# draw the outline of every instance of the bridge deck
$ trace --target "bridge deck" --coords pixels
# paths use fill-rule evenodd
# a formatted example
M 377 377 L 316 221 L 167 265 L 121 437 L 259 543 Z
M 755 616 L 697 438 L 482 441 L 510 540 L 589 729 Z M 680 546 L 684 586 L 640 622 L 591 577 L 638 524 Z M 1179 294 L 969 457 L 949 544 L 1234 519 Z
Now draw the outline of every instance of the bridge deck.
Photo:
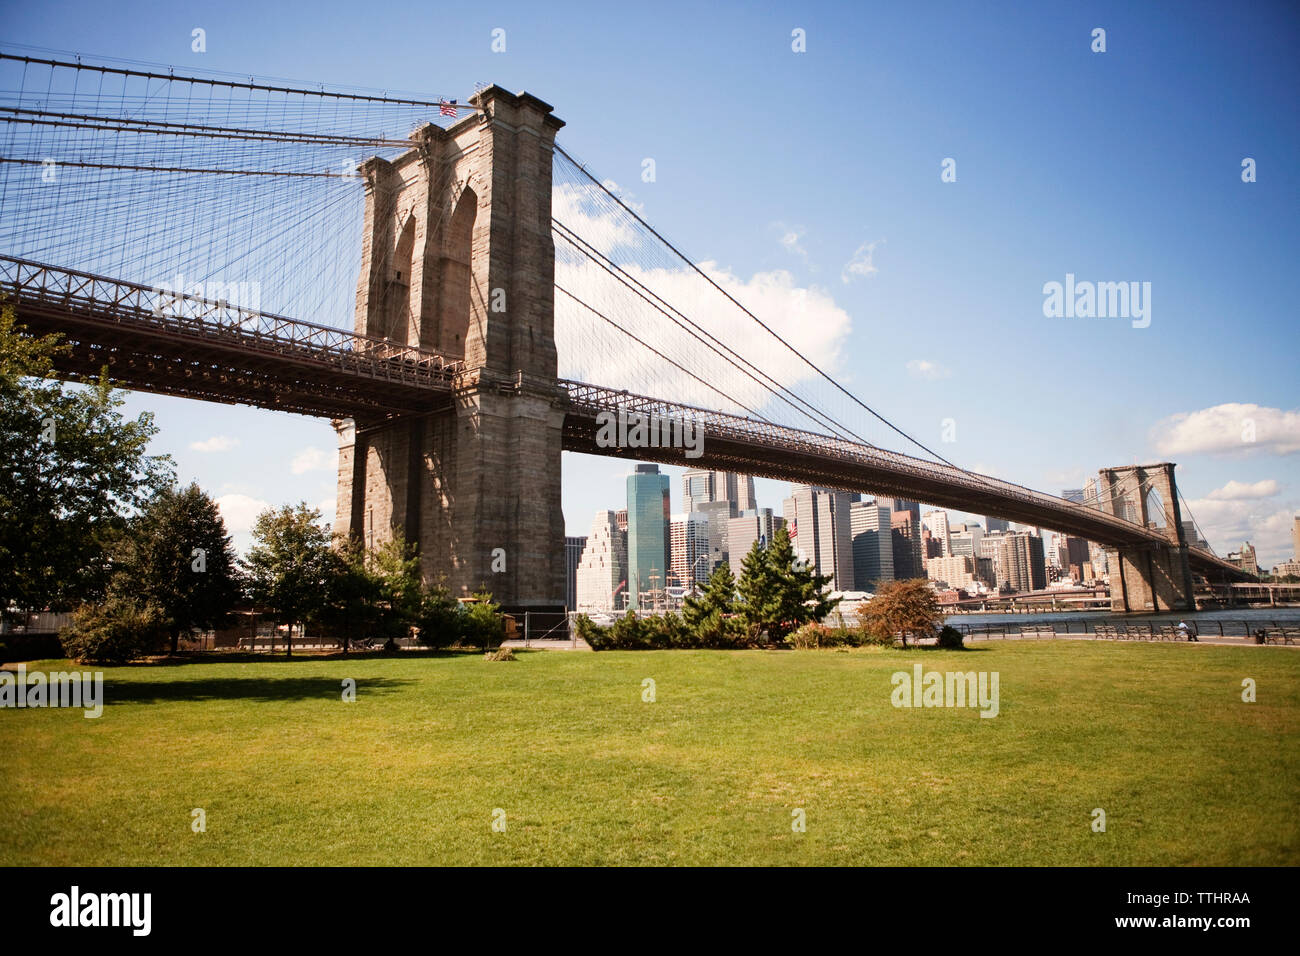
M 1168 545 L 1168 539 L 1158 530 L 1140 526 L 1113 515 L 1002 480 L 894 452 L 815 433 L 573 381 L 561 381 L 569 399 L 564 428 L 564 448 L 589 454 L 628 457 L 698 468 L 713 468 L 777 479 L 911 499 L 1065 532 L 1105 545 L 1130 548 Z M 610 448 L 598 444 L 599 415 L 622 410 L 647 415 L 657 420 L 695 421 L 703 425 L 702 455 L 688 460 L 684 448 Z M 1194 571 L 1241 577 L 1242 571 L 1202 549 L 1188 548 Z
M 431 412 L 450 407 L 463 380 L 463 366 L 436 353 L 350 332 L 82 272 L 0 255 L 0 298 L 34 334 L 61 333 L 69 347 L 57 360 L 57 371 L 68 376 L 98 376 L 105 366 L 114 384 L 137 390 L 335 418 L 367 420 Z M 1109 546 L 1156 547 L 1169 543 L 1162 533 L 1109 514 L 995 478 L 839 438 L 574 381 L 560 381 L 554 399 L 565 410 L 563 446 L 568 451 L 735 471 L 763 477 L 911 499 L 1061 531 Z M 607 447 L 598 442 L 599 415 L 623 410 L 677 422 L 698 422 L 703 428 L 702 456 L 690 460 L 681 447 Z M 1190 548 L 1193 570 L 1226 578 L 1249 578 L 1238 568 L 1201 549 Z
M 450 402 L 454 379 L 462 366 L 436 353 L 342 330 L 242 308 L 231 304 L 0 255 L 0 303 L 14 306 L 16 317 L 33 334 L 59 333 L 68 348 L 55 359 L 58 371 L 72 377 L 97 377 L 105 366 L 113 383 L 132 389 L 233 404 L 243 404 L 330 418 L 371 418 L 427 411 Z

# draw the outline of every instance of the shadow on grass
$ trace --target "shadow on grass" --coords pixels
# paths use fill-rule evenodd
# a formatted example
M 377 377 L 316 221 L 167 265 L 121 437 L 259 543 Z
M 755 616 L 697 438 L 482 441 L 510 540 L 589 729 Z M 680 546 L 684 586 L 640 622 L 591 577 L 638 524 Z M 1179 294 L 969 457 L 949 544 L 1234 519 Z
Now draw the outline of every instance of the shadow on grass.
M 210 651 L 181 651 L 174 655 L 162 656 L 120 664 L 102 665 L 123 668 L 152 668 L 212 664 L 261 664 L 352 661 L 359 662 L 457 657 L 484 653 L 480 649 L 423 649 L 392 652 L 355 650 L 348 653 L 338 651 L 325 653 L 313 652 L 297 652 L 288 657 L 281 651 L 275 653 L 238 651 L 234 652 Z
M 257 677 L 241 678 L 237 677 L 153 682 L 124 681 L 111 677 L 105 681 L 105 701 L 108 705 L 127 703 L 155 703 L 177 701 L 240 700 L 261 703 L 312 700 L 341 700 L 342 679 L 315 677 L 291 677 L 277 678 Z M 382 678 L 360 678 L 356 686 L 358 696 L 394 691 L 413 681 Z

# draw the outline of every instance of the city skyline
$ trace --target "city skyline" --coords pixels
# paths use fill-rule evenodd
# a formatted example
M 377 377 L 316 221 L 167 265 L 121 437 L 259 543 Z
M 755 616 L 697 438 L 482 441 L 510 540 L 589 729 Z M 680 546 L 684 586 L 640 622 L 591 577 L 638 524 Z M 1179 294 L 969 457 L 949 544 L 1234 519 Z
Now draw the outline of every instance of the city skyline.
M 743 558 L 756 541 L 767 540 L 782 526 L 790 533 L 797 554 L 827 578 L 830 591 L 871 593 L 880 581 L 908 577 L 925 578 L 949 590 L 974 593 L 1042 591 L 1060 581 L 1087 588 L 1110 573 L 1104 549 L 1080 537 L 898 499 L 790 483 L 779 515 L 755 496 L 751 475 L 684 468 L 678 485 L 686 512 L 670 506 L 673 483 L 657 464 L 637 464 L 626 474 L 626 509 L 597 510 L 592 530 L 592 553 L 580 565 L 570 562 L 570 592 L 585 595 L 576 606 L 584 610 L 618 610 L 633 592 L 630 583 L 638 577 L 627 566 L 609 562 L 605 556 L 616 551 L 615 515 L 636 514 L 643 487 L 653 487 L 653 508 L 640 509 L 658 522 L 645 539 L 650 553 L 662 553 L 667 573 L 642 583 L 641 592 L 691 591 L 723 562 L 738 574 Z M 1256 548 L 1246 542 L 1225 555 L 1251 572 L 1269 572 L 1272 566 L 1256 565 Z M 630 554 L 636 540 L 635 521 L 622 521 L 622 553 Z M 1087 489 L 1062 489 L 1061 497 L 1081 503 L 1087 501 Z M 1300 553 L 1300 517 L 1296 515 L 1289 530 L 1295 550 Z M 1183 520 L 1188 543 L 1199 544 L 1192 519 Z M 895 557 L 900 547 L 904 552 L 921 548 L 920 560 Z M 1283 574 L 1294 564 L 1279 562 Z M 621 598 L 619 582 L 630 586 Z

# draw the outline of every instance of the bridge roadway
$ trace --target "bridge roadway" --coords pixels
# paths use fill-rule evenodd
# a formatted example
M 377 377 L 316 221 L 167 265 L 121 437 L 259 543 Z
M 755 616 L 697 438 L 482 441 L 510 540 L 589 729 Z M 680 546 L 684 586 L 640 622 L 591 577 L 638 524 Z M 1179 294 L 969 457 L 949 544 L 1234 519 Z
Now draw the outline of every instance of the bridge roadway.
M 113 384 L 135 390 L 365 422 L 452 408 L 457 390 L 484 384 L 458 362 L 425 349 L 97 275 L 0 255 L 0 304 L 14 306 L 17 320 L 33 334 L 61 333 L 69 348 L 56 358 L 56 370 L 66 377 L 97 377 L 105 366 Z M 769 478 L 909 499 L 1057 530 L 1111 547 L 1153 547 L 1168 543 L 1161 533 L 1091 508 L 992 477 L 834 437 L 580 382 L 561 380 L 554 399 L 565 408 L 563 448 L 574 452 L 734 471 Z M 645 414 L 657 422 L 698 423 L 703 427 L 702 456 L 688 459 L 682 447 L 617 447 L 599 441 L 603 415 Z M 1249 579 L 1241 570 L 1203 549 L 1189 548 L 1192 570 L 1222 579 Z M 504 390 L 540 387 L 520 381 L 495 383 Z

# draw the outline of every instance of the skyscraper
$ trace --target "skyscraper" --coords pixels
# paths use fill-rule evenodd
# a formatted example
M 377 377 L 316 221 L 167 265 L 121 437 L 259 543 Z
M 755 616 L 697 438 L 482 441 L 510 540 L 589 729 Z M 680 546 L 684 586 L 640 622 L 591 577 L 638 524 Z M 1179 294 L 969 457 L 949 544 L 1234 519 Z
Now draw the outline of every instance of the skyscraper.
M 977 552 L 978 557 L 976 563 L 977 573 L 982 571 L 986 575 L 982 579 L 991 586 L 996 587 L 1003 583 L 1000 575 L 1001 543 L 1009 532 L 1001 531 L 982 535 Z
M 1005 532 L 1009 530 L 1009 523 L 1004 519 L 989 516 L 985 516 L 985 526 L 988 533 Z
M 731 566 L 734 573 L 738 575 L 741 570 L 741 563 L 756 541 L 762 540 L 768 544 L 777 530 L 785 525 L 784 519 L 775 515 L 770 507 L 761 509 L 750 509 L 738 516 L 729 519 L 727 540 Z
M 716 498 L 730 500 L 736 504 L 737 514 L 757 508 L 753 477 L 733 472 L 719 472 L 714 473 Z
M 1062 562 L 1062 567 L 1077 583 L 1092 575 L 1092 570 L 1090 566 L 1090 553 L 1089 542 L 1081 538 L 1062 534 L 1058 539 Z
M 951 555 L 956 556 L 971 556 L 973 563 L 980 554 L 980 546 L 983 536 L 983 528 L 977 524 L 969 523 L 959 526 L 957 530 L 950 531 Z
M 793 488 L 791 497 L 784 501 L 785 518 L 794 536 L 793 543 L 797 553 L 814 564 L 818 573 L 828 576 L 832 590 L 844 591 L 853 589 L 853 557 L 850 506 L 857 498 L 856 494 L 824 488 L 801 485 Z
M 707 552 L 709 556 L 708 569 L 711 570 L 724 562 L 732 562 L 728 539 L 729 521 L 738 515 L 734 501 L 721 499 L 697 505 L 694 512 L 707 517 L 708 524 L 707 529 L 708 541 Z
M 922 553 L 923 561 L 927 562 L 934 558 L 943 556 L 943 548 L 941 542 L 933 534 L 930 528 L 922 525 L 921 529 L 922 539 Z
M 626 593 L 627 573 L 627 533 L 619 529 L 615 511 L 597 511 L 575 575 L 576 597 L 576 609 L 582 611 L 606 611 L 618 609 L 622 595 Z
M 939 545 L 939 556 L 951 556 L 951 543 L 949 537 L 949 525 L 947 511 L 933 510 L 924 514 L 922 518 L 922 525 L 930 530 L 932 539 L 936 540 Z
M 1047 584 L 1043 542 L 1040 536 L 1023 532 L 1013 532 L 1000 537 L 998 566 L 999 583 L 1008 584 L 1013 592 L 1029 592 L 1043 589 Z
M 933 558 L 927 561 L 927 576 L 930 580 L 943 583 L 952 588 L 961 588 L 970 586 L 975 582 L 974 562 L 971 557 L 963 555 Z
M 690 512 L 673 516 L 671 525 L 670 558 L 671 577 L 676 585 L 686 587 L 706 581 L 712 568 L 708 560 L 709 542 L 709 517 L 701 512 Z
M 683 508 L 688 512 L 698 509 L 700 505 L 716 501 L 729 501 L 734 503 L 736 515 L 757 508 L 753 477 L 733 472 L 698 470 L 689 470 L 683 476 Z
M 575 610 L 577 606 L 577 590 L 576 575 L 587 540 L 587 536 L 566 536 L 565 541 L 566 567 L 566 609 Z
M 694 511 L 698 505 L 714 501 L 716 497 L 715 473 L 707 470 L 687 470 L 682 477 L 683 510 L 688 513 Z
M 892 514 L 897 514 L 901 512 L 908 512 L 913 513 L 916 523 L 920 524 L 921 512 L 919 503 L 908 499 L 896 498 L 878 498 L 877 502 L 882 506 L 890 508 Z
M 893 545 L 890 508 L 877 502 L 852 502 L 850 506 L 850 522 L 853 545 L 854 591 L 874 591 L 880 581 L 894 580 Z
M 666 587 L 670 558 L 670 494 L 668 477 L 660 473 L 656 464 L 638 463 L 627 477 L 628 525 L 628 573 L 629 609 L 642 608 L 642 595 L 659 591 Z
M 1076 489 L 1065 489 L 1060 492 L 1060 497 L 1066 500 L 1082 504 L 1085 503 L 1085 489 L 1080 488 Z
M 921 578 L 925 576 L 924 561 L 923 539 L 918 510 L 892 511 L 891 522 L 895 579 Z

